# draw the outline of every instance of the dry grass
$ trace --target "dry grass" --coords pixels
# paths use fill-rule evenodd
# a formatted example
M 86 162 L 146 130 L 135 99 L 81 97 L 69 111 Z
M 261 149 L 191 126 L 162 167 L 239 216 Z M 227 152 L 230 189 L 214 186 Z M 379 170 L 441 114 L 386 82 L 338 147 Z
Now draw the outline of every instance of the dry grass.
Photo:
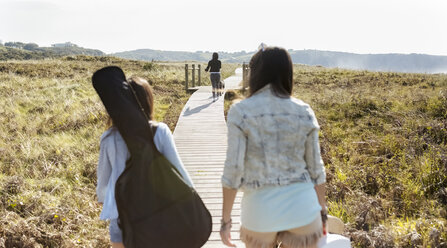
M 94 71 L 108 65 L 119 65 L 128 76 L 136 75 L 147 79 L 153 86 L 155 98 L 155 120 L 166 122 L 173 131 L 179 115 L 189 96 L 184 90 L 184 63 L 151 63 L 126 60 L 110 57 L 98 57 L 78 56 L 52 60 L 20 61 L 0 62 L 0 229 L 0 247 L 109 247 L 109 241 L 107 223 L 99 220 L 100 207 L 96 202 L 95 196 L 96 178 L 96 166 L 99 148 L 99 137 L 105 129 L 106 113 L 91 84 L 91 77 Z M 224 70 L 226 75 L 234 71 L 235 65 L 225 65 Z
M 343 219 L 348 225 L 348 233 L 356 247 L 412 247 L 411 234 L 415 236 L 414 243 L 419 243 L 421 247 L 436 247 L 447 240 L 446 218 L 447 190 L 447 110 L 447 75 L 439 75 L 386 73 L 329 69 L 301 66 L 296 66 L 295 71 L 295 86 L 294 95 L 308 103 L 314 108 L 321 126 L 321 145 L 328 175 L 328 191 L 329 205 L 333 214 Z M 439 236 L 429 234 L 439 232 Z

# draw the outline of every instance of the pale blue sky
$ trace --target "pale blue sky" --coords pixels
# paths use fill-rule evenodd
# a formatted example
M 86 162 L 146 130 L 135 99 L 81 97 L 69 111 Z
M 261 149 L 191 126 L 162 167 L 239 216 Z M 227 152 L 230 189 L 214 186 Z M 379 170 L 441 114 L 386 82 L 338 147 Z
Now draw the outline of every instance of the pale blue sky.
M 421 53 L 447 55 L 447 1 L 443 0 L 279 0 L 272 1 L 259 0 L 120 0 L 0 0 L 0 38 L 3 42 L 11 41 L 34 42 L 42 46 L 69 41 L 84 47 L 99 49 L 109 53 L 143 48 L 184 51 L 253 51 L 262 42 L 283 47 L 287 49 L 313 49 L 362 53 Z

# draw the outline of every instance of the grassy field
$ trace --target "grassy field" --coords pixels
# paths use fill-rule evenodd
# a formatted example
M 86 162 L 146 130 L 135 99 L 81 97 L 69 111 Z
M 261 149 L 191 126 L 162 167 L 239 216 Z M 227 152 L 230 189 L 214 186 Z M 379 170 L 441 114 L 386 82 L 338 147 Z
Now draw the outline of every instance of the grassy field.
M 353 247 L 447 247 L 447 75 L 387 73 L 333 69 L 295 65 L 294 70 L 294 96 L 310 104 L 315 111 L 321 127 L 320 138 L 322 153 L 327 173 L 329 210 L 330 214 L 340 217 L 347 225 L 346 236 L 351 236 Z
M 0 62 L 0 247 L 109 247 L 107 223 L 99 220 L 100 207 L 95 200 L 96 174 L 96 166 L 99 148 L 99 137 L 106 128 L 106 113 L 91 84 L 91 77 L 94 71 L 108 65 L 116 65 L 122 67 L 128 77 L 134 75 L 147 79 L 153 86 L 155 97 L 155 120 L 166 122 L 173 131 L 179 115 L 189 96 L 184 90 L 184 63 L 152 63 L 119 59 L 111 57 L 97 57 L 77 56 L 51 60 L 40 60 Z M 237 65 L 225 64 L 223 70 L 224 77 L 232 74 Z M 207 82 L 208 75 L 202 72 L 203 82 Z
M 354 247 L 446 247 L 447 237 L 447 75 L 436 75 L 366 72 L 303 66 L 295 66 L 294 96 L 310 104 L 315 111 L 321 127 L 321 148 L 328 175 L 328 197 L 331 214 L 340 217 L 347 225 L 346 235 L 352 238 Z M 100 209 L 95 200 L 96 170 L 100 135 L 105 129 L 106 112 L 91 85 L 91 76 L 95 70 L 108 65 L 117 65 L 123 68 L 127 76 L 137 75 L 147 79 L 152 84 L 155 94 L 155 118 L 168 124 L 173 131 L 183 106 L 189 96 L 184 90 L 184 63 L 152 63 L 119 59 L 111 57 L 94 57 L 78 56 L 52 60 L 16 61 L 0 62 L 0 247 L 109 247 L 107 224 L 99 220 Z M 224 65 L 224 77 L 230 75 L 237 65 Z M 202 82 L 209 84 L 208 74 L 202 73 Z

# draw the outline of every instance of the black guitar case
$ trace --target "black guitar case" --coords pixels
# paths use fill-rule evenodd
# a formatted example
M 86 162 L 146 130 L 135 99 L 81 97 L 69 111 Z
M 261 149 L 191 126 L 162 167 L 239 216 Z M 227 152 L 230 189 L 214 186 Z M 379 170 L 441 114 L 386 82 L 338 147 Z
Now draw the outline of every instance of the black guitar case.
M 111 66 L 98 70 L 92 77 L 93 86 L 100 97 L 107 111 L 126 143 L 131 156 L 126 163 L 126 168 L 116 182 L 115 196 L 119 214 L 119 221 L 123 234 L 123 242 L 126 248 L 154 247 L 161 248 L 199 248 L 209 239 L 212 227 L 211 215 L 194 189 L 188 186 L 176 168 L 156 149 L 153 139 L 151 124 L 141 109 L 147 101 L 142 102 L 135 99 L 146 99 L 146 94 L 143 88 L 135 83 L 128 84 L 124 72 L 118 67 Z

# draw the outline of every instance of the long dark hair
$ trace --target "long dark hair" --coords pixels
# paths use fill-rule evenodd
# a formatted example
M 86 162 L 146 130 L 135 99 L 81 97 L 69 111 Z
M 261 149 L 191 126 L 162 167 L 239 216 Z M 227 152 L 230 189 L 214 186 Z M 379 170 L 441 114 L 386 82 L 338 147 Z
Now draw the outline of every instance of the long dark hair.
M 257 52 L 251 59 L 249 65 L 250 69 L 249 78 L 249 85 L 250 97 L 260 89 L 270 83 L 274 94 L 279 97 L 286 98 L 291 96 L 293 87 L 293 66 L 290 55 L 285 49 L 277 47 L 268 47 Z
M 212 55 L 212 60 L 218 60 L 218 53 L 214 52 Z

